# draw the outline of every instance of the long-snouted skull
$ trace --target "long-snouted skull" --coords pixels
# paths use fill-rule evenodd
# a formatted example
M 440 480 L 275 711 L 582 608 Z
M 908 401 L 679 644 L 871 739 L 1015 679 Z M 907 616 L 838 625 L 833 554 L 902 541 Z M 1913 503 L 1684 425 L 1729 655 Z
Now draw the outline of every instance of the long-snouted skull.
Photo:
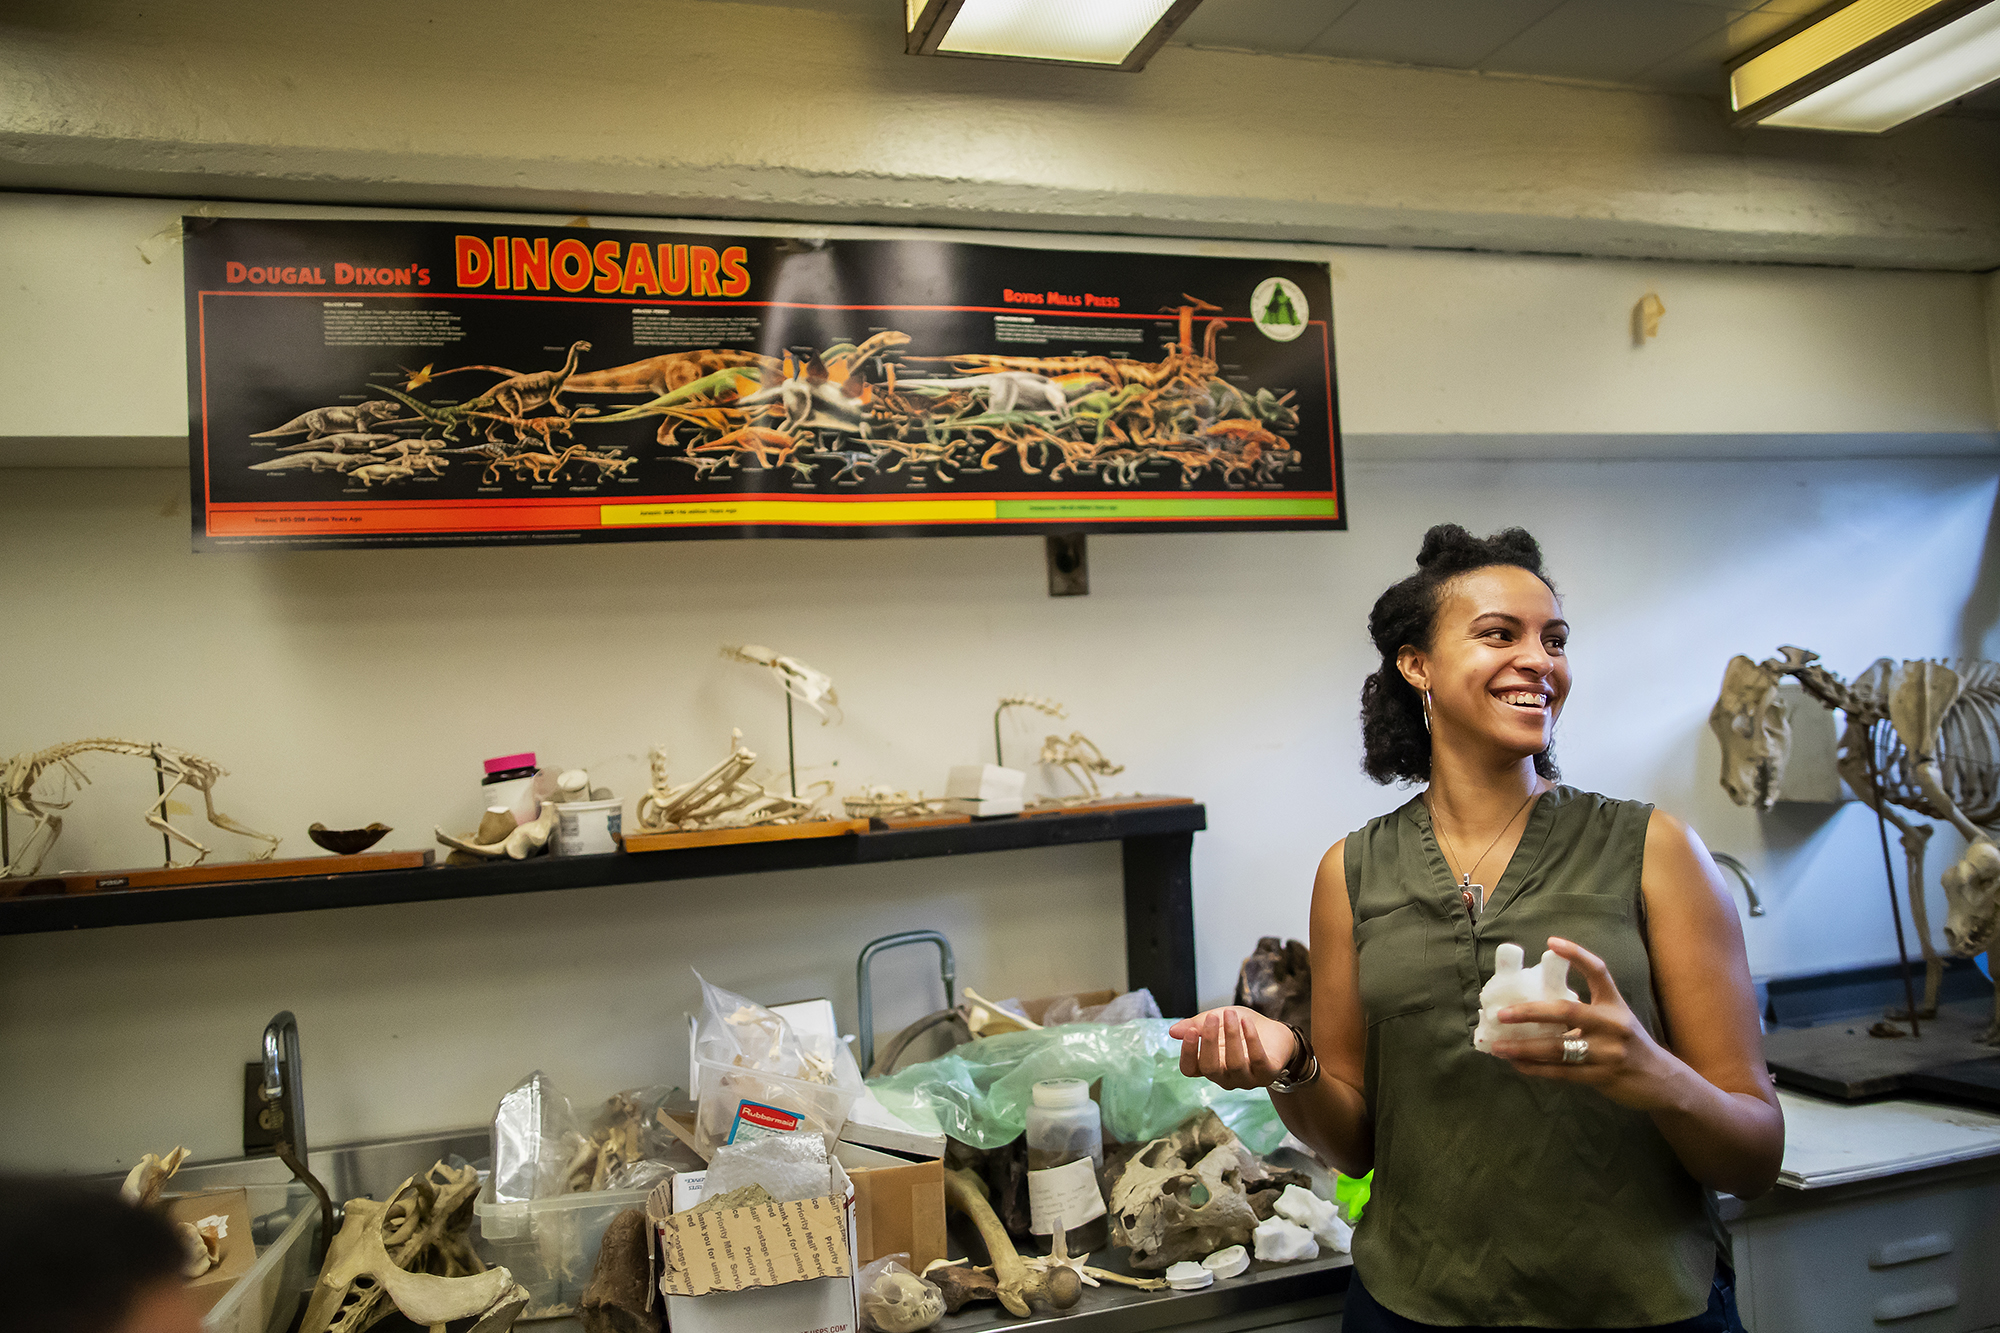
M 2000 848 L 1982 839 L 1971 843 L 1960 860 L 1945 870 L 1940 878 L 1949 904 L 1944 931 L 1949 951 L 1964 958 L 2000 948 Z
M 1721 783 L 1735 804 L 1769 810 L 1778 798 L 1792 740 L 1787 708 L 1779 693 L 1780 673 L 1738 654 L 1728 664 L 1717 701 L 1710 712 L 1709 724 L 1721 745 Z

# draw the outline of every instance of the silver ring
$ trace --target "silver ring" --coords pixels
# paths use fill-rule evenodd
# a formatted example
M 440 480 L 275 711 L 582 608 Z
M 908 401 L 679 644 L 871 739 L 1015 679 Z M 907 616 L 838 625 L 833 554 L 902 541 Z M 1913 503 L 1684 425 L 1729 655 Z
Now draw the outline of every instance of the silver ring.
M 1589 1052 L 1589 1044 L 1587 1039 L 1580 1038 L 1564 1039 L 1562 1046 L 1562 1062 L 1566 1064 L 1582 1064 L 1586 1062 Z

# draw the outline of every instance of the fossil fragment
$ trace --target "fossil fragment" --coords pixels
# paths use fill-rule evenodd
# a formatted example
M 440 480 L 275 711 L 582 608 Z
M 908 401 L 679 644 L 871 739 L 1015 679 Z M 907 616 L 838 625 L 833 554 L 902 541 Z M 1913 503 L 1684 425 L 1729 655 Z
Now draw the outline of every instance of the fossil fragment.
M 557 815 L 554 803 L 544 801 L 537 820 L 517 826 L 497 841 L 482 842 L 447 834 L 440 828 L 435 829 L 437 841 L 472 856 L 487 859 L 508 858 L 518 860 L 528 858 L 544 849 L 556 827 Z M 495 826 L 490 810 L 477 837 L 486 836 L 489 829 Z
M 648 1310 L 648 1283 L 650 1224 L 643 1209 L 633 1208 L 616 1215 L 606 1229 L 591 1279 L 579 1303 L 578 1314 L 585 1333 L 657 1333 L 662 1325 L 658 1308 Z
M 1257 1259 L 1272 1262 L 1292 1262 L 1317 1258 L 1319 1247 L 1312 1233 L 1305 1228 L 1283 1218 L 1274 1217 L 1257 1225 L 1254 1231 L 1255 1254 Z
M 121 1188 L 121 1196 L 129 1203 L 141 1208 L 151 1207 L 157 1200 L 164 1187 L 189 1155 L 189 1150 L 182 1146 L 177 1146 L 164 1158 L 152 1153 L 144 1154 L 138 1163 L 130 1170 Z
M 1337 1206 L 1294 1184 L 1286 1188 L 1274 1206 L 1274 1214 L 1310 1231 L 1319 1244 L 1335 1252 L 1346 1252 L 1350 1248 L 1352 1228 L 1338 1216 Z
M 1248 1253 L 1242 1245 L 1235 1245 L 1216 1252 L 1201 1260 L 1201 1266 L 1211 1271 L 1217 1279 L 1225 1279 L 1237 1276 L 1246 1271 L 1250 1261 Z

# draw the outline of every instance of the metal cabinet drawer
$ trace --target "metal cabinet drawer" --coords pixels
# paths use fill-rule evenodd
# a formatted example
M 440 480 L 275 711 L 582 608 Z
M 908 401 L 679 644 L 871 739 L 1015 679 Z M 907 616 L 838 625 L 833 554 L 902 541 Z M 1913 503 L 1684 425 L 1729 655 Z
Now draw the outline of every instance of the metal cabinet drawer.
M 2000 1323 L 2000 1181 L 1989 1174 L 1968 1183 L 1947 1182 L 1816 1205 L 1811 1201 L 1738 1220 L 1733 1226 L 1739 1281 L 1739 1308 L 1749 1333 L 1973 1333 Z

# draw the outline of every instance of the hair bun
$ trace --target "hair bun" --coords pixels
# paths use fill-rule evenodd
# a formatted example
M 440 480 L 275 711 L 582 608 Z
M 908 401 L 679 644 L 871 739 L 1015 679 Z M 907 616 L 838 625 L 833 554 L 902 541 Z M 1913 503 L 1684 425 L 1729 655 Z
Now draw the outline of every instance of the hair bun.
M 1480 543 L 1469 531 L 1460 525 L 1447 523 L 1432 526 L 1425 534 L 1416 562 L 1418 569 L 1426 569 L 1435 564 L 1478 547 Z M 1523 537 L 1528 535 L 1518 529 L 1512 529 Z

